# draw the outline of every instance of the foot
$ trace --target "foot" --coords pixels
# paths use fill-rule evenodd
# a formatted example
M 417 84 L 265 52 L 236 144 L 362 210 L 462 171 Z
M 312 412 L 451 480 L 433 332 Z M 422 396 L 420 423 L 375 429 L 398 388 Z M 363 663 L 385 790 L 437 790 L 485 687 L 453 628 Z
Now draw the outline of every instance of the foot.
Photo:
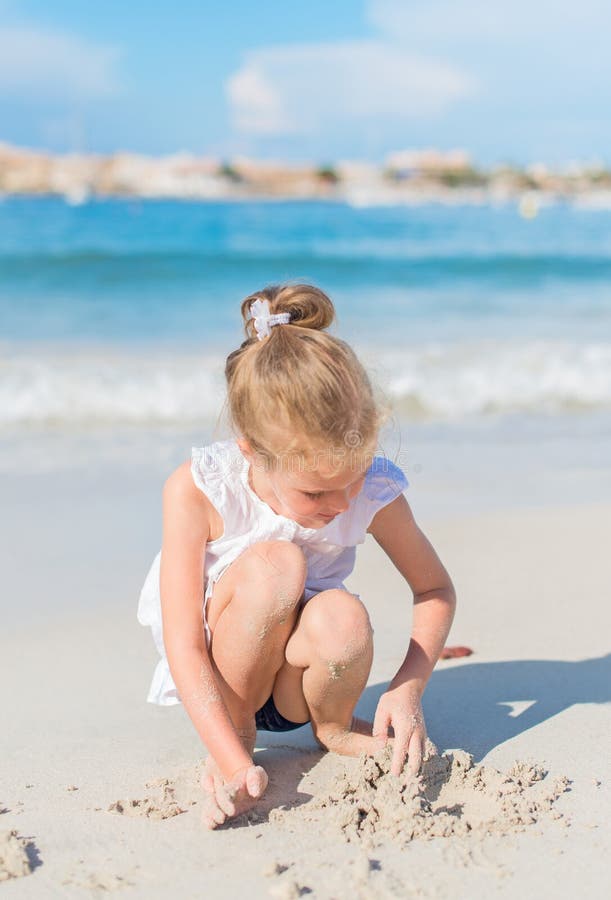
M 373 723 L 369 722 L 366 720 L 353 716 L 351 724 L 350 730 L 358 734 L 371 736 L 373 732 Z
M 252 765 L 239 770 L 229 779 L 224 779 L 216 763 L 208 756 L 201 782 L 206 795 L 202 817 L 203 824 L 210 829 L 214 829 L 222 825 L 227 821 L 250 810 L 263 795 L 268 783 L 268 776 L 261 766 Z
M 372 736 L 372 724 L 364 720 L 353 717 L 349 729 L 336 724 L 326 723 L 315 728 L 315 737 L 320 746 L 327 750 L 346 756 L 374 755 L 384 747 L 387 739 Z

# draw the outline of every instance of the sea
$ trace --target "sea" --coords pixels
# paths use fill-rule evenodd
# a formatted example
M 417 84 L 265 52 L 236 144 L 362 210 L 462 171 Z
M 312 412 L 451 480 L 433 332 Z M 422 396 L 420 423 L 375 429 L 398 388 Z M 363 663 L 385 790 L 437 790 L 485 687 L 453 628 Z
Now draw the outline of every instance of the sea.
M 381 448 L 401 462 L 413 483 L 432 469 L 430 488 L 440 497 L 456 494 L 459 510 L 474 490 L 481 500 L 501 489 L 534 503 L 585 493 L 594 500 L 611 491 L 611 209 L 582 207 L 571 202 L 543 203 L 534 217 L 525 218 L 516 203 L 352 206 L 346 203 L 309 201 L 188 202 L 95 198 L 75 206 L 59 198 L 4 198 L 0 200 L 0 471 L 28 468 L 44 471 L 110 458 L 151 458 L 169 466 L 195 443 L 227 436 L 223 415 L 225 357 L 242 341 L 241 299 L 266 285 L 287 281 L 309 281 L 328 291 L 336 306 L 337 322 L 331 331 L 353 344 L 392 411 Z M 583 477 L 567 492 L 566 476 L 578 469 Z M 523 481 L 529 455 L 539 463 Z M 468 471 L 467 484 L 456 487 Z

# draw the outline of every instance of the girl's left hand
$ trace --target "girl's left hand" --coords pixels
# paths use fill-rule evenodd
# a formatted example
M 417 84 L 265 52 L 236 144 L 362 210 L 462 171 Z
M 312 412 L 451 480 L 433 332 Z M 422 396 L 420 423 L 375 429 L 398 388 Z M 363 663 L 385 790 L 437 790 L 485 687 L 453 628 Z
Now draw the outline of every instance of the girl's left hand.
M 408 683 L 404 683 L 385 692 L 379 700 L 373 724 L 373 736 L 387 738 L 389 726 L 394 730 L 393 753 L 390 771 L 395 775 L 400 775 L 407 756 L 408 768 L 413 775 L 417 775 L 420 769 L 425 750 L 427 738 L 426 728 L 418 689 Z

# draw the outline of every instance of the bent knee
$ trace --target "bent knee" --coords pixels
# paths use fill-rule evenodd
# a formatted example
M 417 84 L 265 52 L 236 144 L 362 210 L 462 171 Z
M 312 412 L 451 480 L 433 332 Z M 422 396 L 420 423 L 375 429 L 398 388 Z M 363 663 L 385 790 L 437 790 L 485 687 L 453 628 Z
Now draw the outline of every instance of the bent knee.
M 296 609 L 303 593 L 307 572 L 307 566 L 303 552 L 298 546 L 288 541 L 264 541 L 252 545 L 244 554 L 244 564 L 239 585 L 239 591 L 246 599 L 250 607 L 263 607 L 268 614 L 276 612 L 281 619 Z
M 305 557 L 301 548 L 297 545 L 287 540 L 276 540 L 274 541 L 263 541 L 256 544 L 252 545 L 251 550 L 258 551 L 260 558 L 264 559 L 271 568 L 279 572 L 284 571 L 288 568 L 297 570 L 305 576 L 307 567 Z
M 329 664 L 347 665 L 371 650 L 373 631 L 367 610 L 359 598 L 345 590 L 335 589 L 322 592 L 311 599 L 307 604 L 302 616 L 308 637 L 317 654 Z
M 255 577 L 259 576 L 268 580 L 276 578 L 284 580 L 291 579 L 297 582 L 305 581 L 307 573 L 307 567 L 305 557 L 301 548 L 289 541 L 279 540 L 277 541 L 262 541 L 251 545 L 245 553 L 245 563 L 249 573 Z

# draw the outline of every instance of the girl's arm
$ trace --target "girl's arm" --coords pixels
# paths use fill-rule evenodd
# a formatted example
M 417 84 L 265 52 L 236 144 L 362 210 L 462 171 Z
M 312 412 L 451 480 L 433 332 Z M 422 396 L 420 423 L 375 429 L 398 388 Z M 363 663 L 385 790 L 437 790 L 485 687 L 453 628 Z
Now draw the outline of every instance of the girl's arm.
M 417 524 L 405 497 L 401 494 L 391 503 L 379 510 L 368 529 L 409 584 L 414 596 L 412 635 L 406 655 L 399 669 L 379 703 L 374 724 L 374 734 L 386 734 L 391 724 L 396 735 L 393 757 L 393 771 L 399 773 L 408 754 L 410 769 L 417 772 L 421 762 L 426 736 L 420 701 L 426 685 L 446 641 L 454 615 L 456 598 L 451 579 L 432 546 Z
M 217 684 L 206 645 L 203 621 L 203 579 L 206 544 L 210 536 L 210 524 L 213 508 L 209 500 L 194 484 L 190 470 L 190 463 L 184 463 L 168 478 L 163 490 L 163 532 L 160 583 L 164 643 L 171 673 L 181 699 L 198 733 L 225 778 L 229 779 L 239 770 L 253 765 L 251 757 L 243 745 L 233 725 Z

